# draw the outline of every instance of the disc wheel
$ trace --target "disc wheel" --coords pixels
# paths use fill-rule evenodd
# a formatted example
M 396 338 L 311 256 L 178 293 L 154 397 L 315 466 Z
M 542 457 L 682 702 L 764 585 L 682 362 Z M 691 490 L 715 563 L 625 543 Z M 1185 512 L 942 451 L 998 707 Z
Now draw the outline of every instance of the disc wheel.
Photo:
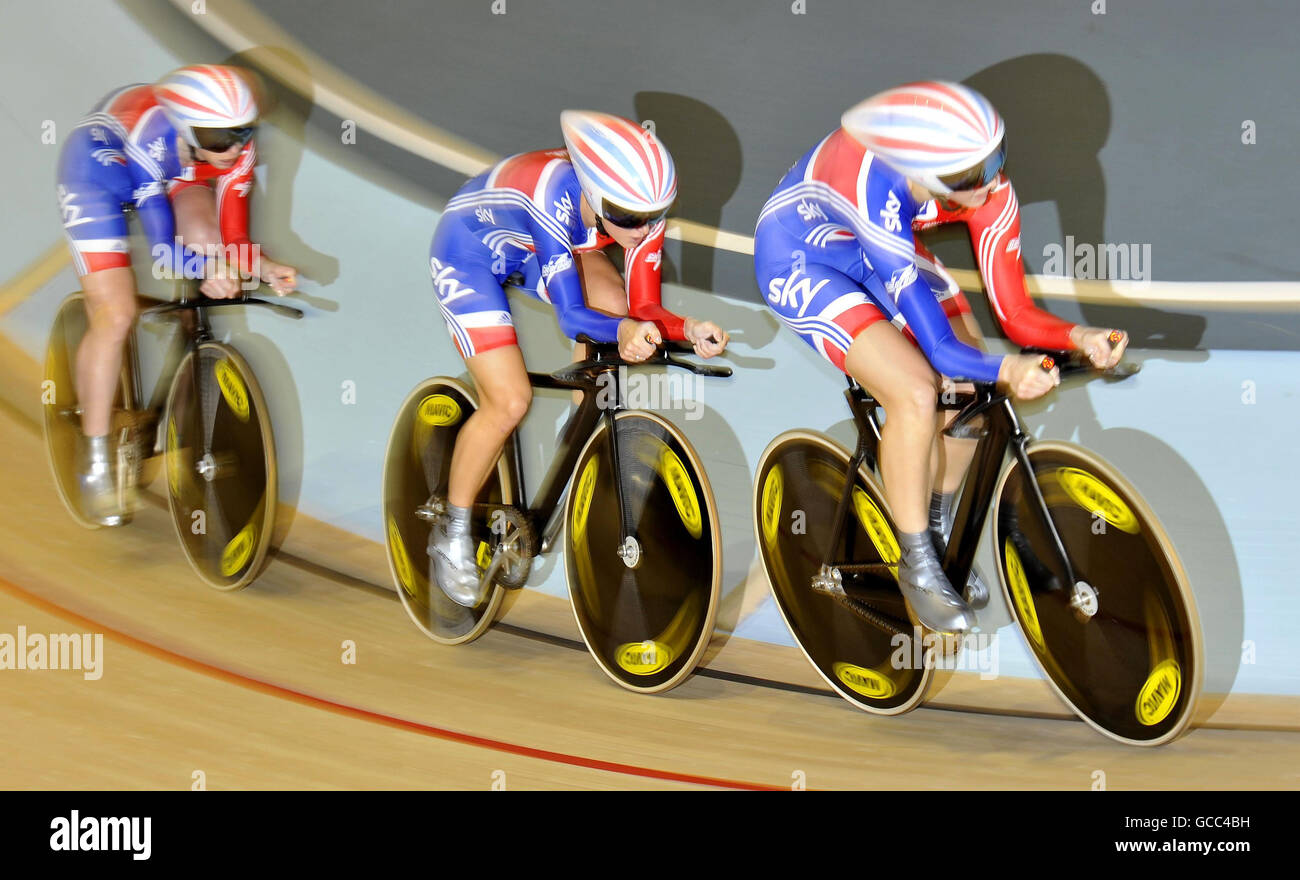
M 921 702 L 934 675 L 933 645 L 912 622 L 897 583 L 898 548 L 892 517 L 874 477 L 859 467 L 842 539 L 829 551 L 830 560 L 869 568 L 865 571 L 839 571 L 843 595 L 815 590 L 812 583 L 822 570 L 835 513 L 848 476 L 849 452 L 820 434 L 793 430 L 775 438 L 763 453 L 756 473 L 753 510 L 759 555 L 780 613 L 804 655 L 830 687 L 856 707 L 875 714 L 894 715 L 909 711 Z
M 263 566 L 272 536 L 277 497 L 277 476 L 272 428 L 264 397 L 250 367 L 234 349 L 218 341 L 201 342 L 182 358 L 169 389 L 164 422 L 164 463 L 171 516 L 184 553 L 199 578 L 215 589 L 226 591 L 241 589 L 255 579 Z
M 416 513 L 432 499 L 445 499 L 450 479 L 452 453 L 460 429 L 478 406 L 473 391 L 455 379 L 442 377 L 425 380 L 409 393 L 399 410 L 388 439 L 383 476 L 382 503 L 388 562 L 391 576 L 404 608 L 418 628 L 437 643 L 452 645 L 469 642 L 481 635 L 494 620 L 506 590 L 496 582 L 479 606 L 470 609 L 453 602 L 431 579 L 427 548 L 432 522 Z M 515 504 L 515 490 L 504 455 L 476 499 L 477 504 Z M 488 560 L 493 542 L 490 524 L 475 518 L 472 526 L 481 561 Z M 521 583 L 527 576 L 526 560 L 521 570 L 508 571 L 501 580 Z M 506 538 L 512 537 L 518 524 L 506 519 Z
M 68 512 L 77 523 L 89 529 L 101 528 L 99 524 L 85 516 L 82 509 L 77 466 L 77 444 L 82 431 L 81 407 L 76 388 L 76 354 L 89 326 L 83 293 L 74 293 L 65 298 L 58 309 L 48 338 L 41 392 L 43 404 L 43 428 L 47 458 L 59 497 Z M 129 349 L 132 342 L 128 337 L 128 349 L 114 396 L 112 424 L 115 433 L 119 433 L 127 414 L 123 403 L 131 398 L 134 385 L 133 362 Z
M 1023 467 L 1014 461 L 999 482 L 994 513 L 996 555 L 1004 595 L 1040 669 L 1063 700 L 1090 725 L 1111 738 L 1134 745 L 1157 746 L 1178 737 L 1192 716 L 1203 676 L 1202 638 L 1197 611 L 1183 568 L 1165 532 L 1144 500 L 1118 472 L 1088 450 L 1067 443 L 1039 442 L 1027 449 L 1033 473 L 1079 583 L 1069 584 Z
M 613 461 L 607 421 L 602 421 L 585 445 L 576 465 L 566 504 L 565 564 L 574 614 L 585 643 L 602 670 L 619 685 L 641 693 L 661 692 L 679 684 L 694 670 L 712 635 L 722 572 L 721 547 L 716 505 L 698 457 L 686 438 L 671 424 L 653 413 L 626 411 L 615 414 L 619 461 Z M 624 501 L 620 509 L 618 484 Z

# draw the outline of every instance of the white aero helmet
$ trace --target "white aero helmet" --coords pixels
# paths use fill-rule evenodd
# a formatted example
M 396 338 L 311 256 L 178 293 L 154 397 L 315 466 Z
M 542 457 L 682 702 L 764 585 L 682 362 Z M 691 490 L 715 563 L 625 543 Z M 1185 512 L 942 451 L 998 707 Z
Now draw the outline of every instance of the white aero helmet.
M 942 194 L 980 188 L 995 179 L 1006 158 L 1005 127 L 1000 115 L 983 95 L 961 84 L 943 81 L 926 81 L 906 84 L 880 93 L 845 111 L 840 122 L 845 131 L 886 164 L 932 192 Z
M 192 146 L 223 153 L 235 144 L 246 143 L 252 135 L 259 111 L 253 92 L 247 80 L 235 68 L 216 65 L 195 65 L 181 68 L 167 75 L 153 87 L 155 98 L 168 120 L 182 138 Z
M 677 181 L 674 163 L 666 148 L 654 133 L 625 118 L 593 111 L 566 110 L 561 113 L 561 125 L 566 146 L 583 193 L 594 210 L 606 220 L 621 228 L 636 228 L 656 222 L 664 217 L 676 198 Z

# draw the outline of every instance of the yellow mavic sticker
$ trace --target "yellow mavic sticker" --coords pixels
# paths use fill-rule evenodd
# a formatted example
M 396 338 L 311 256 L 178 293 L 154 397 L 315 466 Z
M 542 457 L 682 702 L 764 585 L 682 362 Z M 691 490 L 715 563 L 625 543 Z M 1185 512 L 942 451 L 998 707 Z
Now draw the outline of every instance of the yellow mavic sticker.
M 874 670 L 843 662 L 835 662 L 832 667 L 835 675 L 842 683 L 859 694 L 874 699 L 885 699 L 894 695 L 896 691 L 895 683 L 889 678 Z
M 702 516 L 695 490 L 689 475 L 678 456 L 666 446 L 661 452 L 659 460 L 660 465 L 659 470 L 673 500 L 681 521 L 693 538 L 700 538 L 702 533 Z
M 658 672 L 667 667 L 674 658 L 673 651 L 669 645 L 653 640 L 625 644 L 618 647 L 615 654 L 616 661 L 621 668 L 634 675 L 648 676 Z
M 230 409 L 240 421 L 247 422 L 250 414 L 249 396 L 246 388 L 235 367 L 230 362 L 228 358 L 216 362 L 214 369 L 214 374 L 223 396 Z
M 476 562 L 481 570 L 485 570 L 490 566 L 492 558 L 492 553 L 487 542 L 480 541 L 477 548 L 476 557 Z
M 901 553 L 895 537 L 885 517 L 869 496 L 861 487 L 855 486 L 853 493 L 853 506 L 859 521 L 871 540 L 882 562 L 887 563 L 896 579 L 898 575 L 898 563 Z
M 413 568 L 394 518 L 390 516 L 388 521 L 387 536 L 390 550 L 399 582 L 408 595 L 415 597 L 416 593 Z
M 593 455 L 589 460 L 580 477 L 575 491 L 572 521 L 570 526 L 572 538 L 575 544 L 579 543 L 584 536 L 598 468 L 598 457 Z
M 1135 711 L 1138 719 L 1144 726 L 1153 726 L 1163 720 L 1175 706 L 1181 689 L 1181 669 L 1174 659 L 1166 659 L 1157 664 L 1148 677 L 1137 697 Z
M 1044 649 L 1045 645 L 1033 600 L 1022 563 L 1011 539 L 1007 538 L 1004 545 L 1004 555 L 1006 575 L 1013 601 L 1017 609 L 1024 628 L 1033 643 L 1040 651 Z
M 434 394 L 426 397 L 421 401 L 417 409 L 417 416 L 425 424 L 435 427 L 453 425 L 459 421 L 462 413 L 461 407 L 456 400 L 445 394 Z
M 1113 490 L 1091 474 L 1076 468 L 1065 467 L 1057 469 L 1057 477 L 1061 486 L 1075 503 L 1091 513 L 1100 515 L 1111 525 L 1131 534 L 1137 534 L 1140 528 L 1136 517 L 1131 510 Z
M 220 564 L 220 571 L 223 577 L 232 577 L 242 570 L 251 557 L 256 541 L 257 531 L 254 522 L 250 521 L 228 543 L 222 553 Z
M 775 544 L 779 525 L 783 493 L 783 476 L 781 466 L 777 465 L 770 469 L 764 484 L 761 501 L 761 517 L 762 533 L 766 544 L 770 547 Z

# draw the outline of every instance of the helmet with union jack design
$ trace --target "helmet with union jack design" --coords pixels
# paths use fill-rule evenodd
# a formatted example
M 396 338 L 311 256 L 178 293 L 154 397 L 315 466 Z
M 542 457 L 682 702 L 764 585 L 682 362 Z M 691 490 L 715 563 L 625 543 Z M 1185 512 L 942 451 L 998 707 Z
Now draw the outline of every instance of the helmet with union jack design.
M 846 111 L 840 121 L 845 131 L 890 167 L 932 192 L 942 194 L 981 188 L 994 180 L 1004 164 L 1006 152 L 1005 127 L 1001 117 L 986 97 L 964 85 L 943 81 L 924 81 L 906 84 L 879 93 Z
M 653 132 L 625 118 L 593 111 L 566 110 L 561 113 L 561 126 L 568 153 L 584 195 L 597 214 L 618 227 L 635 228 L 656 223 L 666 215 L 677 195 L 677 178 L 674 163 L 667 149 Z
M 252 135 L 260 110 L 249 82 L 237 68 L 217 65 L 196 65 L 181 68 L 169 74 L 153 86 L 154 95 L 165 116 L 181 137 L 191 146 L 222 153 L 235 144 L 246 143 Z

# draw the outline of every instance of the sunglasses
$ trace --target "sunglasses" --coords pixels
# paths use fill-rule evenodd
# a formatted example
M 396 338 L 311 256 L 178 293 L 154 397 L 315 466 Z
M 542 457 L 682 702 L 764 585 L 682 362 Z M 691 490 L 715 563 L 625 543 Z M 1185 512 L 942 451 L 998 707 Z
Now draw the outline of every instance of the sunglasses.
M 1007 144 L 1004 136 L 998 146 L 984 161 L 970 168 L 951 174 L 939 176 L 939 180 L 951 193 L 978 189 L 989 184 L 995 179 L 1005 163 Z
M 225 152 L 236 146 L 243 146 L 252 138 L 256 130 L 255 126 L 233 128 L 194 128 L 198 148 L 217 153 Z
M 611 202 L 607 199 L 603 199 L 601 214 L 604 219 L 613 225 L 623 229 L 635 229 L 658 223 L 668 215 L 669 208 L 652 212 L 638 212 L 625 209 Z

